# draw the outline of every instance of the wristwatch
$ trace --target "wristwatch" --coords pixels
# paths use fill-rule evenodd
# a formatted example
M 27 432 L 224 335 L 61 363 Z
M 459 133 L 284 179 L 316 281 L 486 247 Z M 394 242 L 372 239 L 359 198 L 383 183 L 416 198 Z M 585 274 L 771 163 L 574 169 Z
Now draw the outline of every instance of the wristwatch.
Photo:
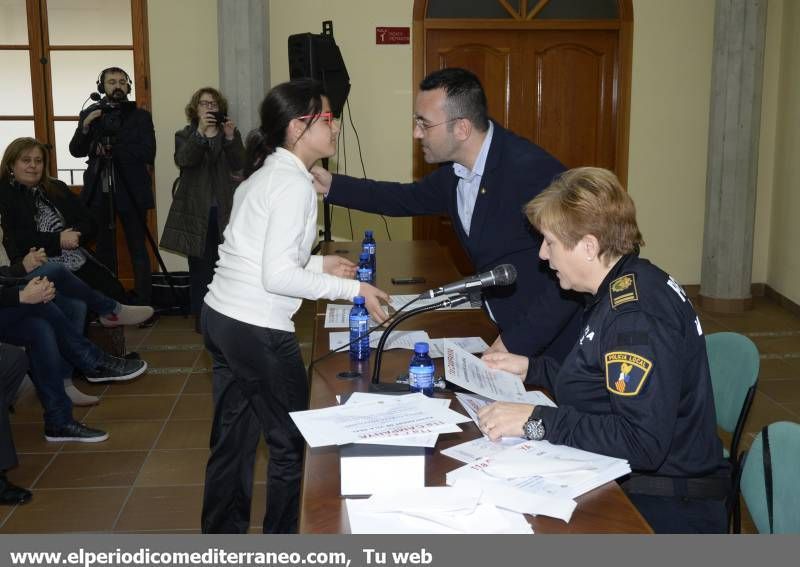
M 542 419 L 538 417 L 538 407 L 533 409 L 533 411 L 523 427 L 524 437 L 529 440 L 533 440 L 538 441 L 543 440 L 546 434 L 544 424 Z

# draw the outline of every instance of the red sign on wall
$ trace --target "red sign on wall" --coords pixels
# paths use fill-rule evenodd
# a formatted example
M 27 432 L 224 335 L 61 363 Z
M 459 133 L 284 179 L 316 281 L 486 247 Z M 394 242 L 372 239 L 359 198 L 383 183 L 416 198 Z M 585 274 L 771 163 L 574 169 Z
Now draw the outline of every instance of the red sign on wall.
M 376 27 L 376 45 L 397 44 L 410 44 L 410 27 Z

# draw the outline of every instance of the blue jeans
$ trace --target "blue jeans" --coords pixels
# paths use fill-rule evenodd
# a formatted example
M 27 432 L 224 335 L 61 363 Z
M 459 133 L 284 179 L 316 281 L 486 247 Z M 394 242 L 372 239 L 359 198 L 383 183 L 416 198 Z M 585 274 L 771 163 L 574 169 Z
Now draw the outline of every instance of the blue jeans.
M 76 330 L 74 325 L 57 306 L 50 304 L 40 304 L 32 305 L 22 304 L 17 306 L 0 308 L 0 341 L 26 347 L 30 363 L 31 377 L 44 409 L 44 420 L 46 425 L 56 427 L 69 423 L 72 419 L 72 404 L 64 389 L 63 380 L 71 378 L 73 366 L 85 371 L 95 369 L 105 354 Z
M 55 301 L 59 307 L 75 303 L 68 300 L 78 300 L 100 315 L 109 315 L 119 306 L 117 302 L 92 288 L 76 276 L 62 264 L 57 262 L 46 262 L 46 263 L 32 271 L 26 276 L 27 280 L 37 277 L 46 277 L 55 285 L 57 294 Z M 66 308 L 73 313 L 76 308 Z M 85 307 L 84 313 L 80 320 L 85 320 Z M 73 316 L 68 313 L 68 317 Z

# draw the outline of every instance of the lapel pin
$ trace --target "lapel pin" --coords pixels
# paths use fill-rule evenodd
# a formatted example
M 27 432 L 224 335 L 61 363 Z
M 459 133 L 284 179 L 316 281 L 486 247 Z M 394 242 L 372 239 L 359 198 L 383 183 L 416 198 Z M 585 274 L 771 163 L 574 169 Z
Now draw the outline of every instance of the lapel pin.
M 480 194 L 484 195 L 488 191 L 486 191 L 485 187 L 481 187 L 480 190 Z

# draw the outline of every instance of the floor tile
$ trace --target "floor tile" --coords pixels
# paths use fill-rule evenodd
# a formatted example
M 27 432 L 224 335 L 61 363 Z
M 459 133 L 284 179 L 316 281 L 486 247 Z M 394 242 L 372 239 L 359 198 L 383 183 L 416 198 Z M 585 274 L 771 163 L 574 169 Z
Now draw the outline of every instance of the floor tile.
M 150 394 L 177 394 L 181 392 L 186 381 L 187 374 L 182 373 L 178 374 L 146 374 L 134 380 L 123 382 L 115 382 L 109 385 L 104 398 L 121 395 Z
M 5 533 L 51 533 L 74 532 L 98 532 L 109 531 L 115 520 L 130 489 L 126 488 L 96 488 L 48 490 L 35 490 L 33 499 L 26 505 L 17 507 L 0 530 Z
M 18 466 L 7 471 L 8 478 L 14 483 L 18 485 L 29 489 L 34 486 L 36 481 L 53 461 L 56 456 L 52 454 L 20 454 L 18 457 Z
M 64 443 L 62 452 L 69 453 L 81 453 L 103 451 L 148 451 L 152 449 L 160 432 L 164 426 L 164 421 L 158 420 L 150 421 L 110 421 L 106 422 L 98 421 L 91 425 L 109 433 L 109 439 L 101 443 Z
M 205 472 L 209 451 L 206 449 L 160 450 L 151 451 L 135 483 L 136 487 L 151 486 L 175 486 L 196 484 L 200 485 L 204 484 Z
M 62 453 L 57 455 L 36 484 L 36 488 L 75 488 L 128 486 L 132 485 L 147 455 L 145 451 L 112 451 L 108 452 Z
M 213 416 L 213 400 L 211 394 L 183 394 L 178 401 L 172 414 L 171 419 L 211 419 Z
M 166 533 L 172 530 L 199 530 L 203 495 L 203 486 L 171 486 L 169 487 L 138 487 L 134 488 L 114 528 L 114 532 L 145 530 L 155 530 L 161 533 Z
M 211 420 L 169 420 L 166 425 L 158 440 L 157 449 L 165 450 L 174 449 L 208 449 L 212 424 Z
M 212 394 L 212 372 L 201 372 L 199 373 L 194 373 L 190 374 L 186 382 L 183 392 L 185 394 Z
M 255 533 L 262 533 L 264 515 L 266 511 L 266 484 L 260 483 L 262 484 L 254 484 L 253 488 L 251 504 L 251 513 L 250 524 L 251 530 L 255 529 Z
M 800 371 L 795 371 L 785 360 L 776 358 L 761 358 L 759 372 L 759 380 L 786 379 L 796 375 L 800 378 Z
M 203 336 L 197 333 L 193 330 L 180 330 L 170 329 L 168 330 L 154 329 L 152 333 L 145 339 L 141 342 L 141 346 L 148 347 L 163 345 L 202 345 L 203 341 Z
M 132 396 L 119 396 L 104 398 L 101 404 L 93 408 L 85 418 L 91 422 L 104 422 L 114 420 L 163 420 L 168 417 L 177 398 L 175 395 L 155 396 L 140 395 Z
M 194 320 L 192 317 L 174 316 L 164 316 L 159 318 L 157 324 L 153 327 L 152 331 L 177 330 L 186 330 L 194 328 Z
M 45 440 L 44 435 L 44 423 L 20 423 L 14 422 L 11 427 L 12 435 L 15 446 L 18 453 L 54 453 L 59 451 L 62 447 L 64 443 L 52 443 Z
M 176 350 L 174 351 L 142 351 L 140 354 L 142 359 L 146 360 L 149 366 L 154 369 L 167 368 L 192 368 L 202 351 L 195 350 Z
M 780 405 L 793 415 L 793 419 L 790 421 L 800 422 L 800 403 L 782 403 Z
M 758 386 L 758 390 L 779 404 L 788 403 L 800 403 L 800 380 L 792 380 L 775 380 L 765 381 Z
M 213 362 L 211 357 L 207 351 L 203 350 L 198 358 L 195 368 L 198 369 L 205 369 L 209 371 L 213 368 Z

